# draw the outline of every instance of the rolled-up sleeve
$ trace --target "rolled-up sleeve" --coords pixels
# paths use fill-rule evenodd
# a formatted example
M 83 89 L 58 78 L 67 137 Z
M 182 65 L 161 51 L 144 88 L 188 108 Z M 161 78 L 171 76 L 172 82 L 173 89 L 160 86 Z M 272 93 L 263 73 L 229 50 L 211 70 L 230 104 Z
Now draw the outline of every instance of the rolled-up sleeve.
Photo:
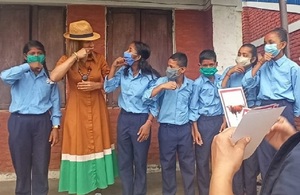
M 242 80 L 242 86 L 246 89 L 253 88 L 257 86 L 258 86 L 260 77 L 260 71 L 261 73 L 260 69 L 254 77 L 252 77 L 252 70 L 251 70 L 247 72 L 246 72 Z
M 14 82 L 21 79 L 25 72 L 26 72 L 30 70 L 30 67 L 28 63 L 26 63 L 21 65 L 13 67 L 9 69 L 2 71 L 0 75 L 1 79 L 6 83 L 11 85 L 15 83 Z
M 153 84 L 149 89 L 145 91 L 143 96 L 142 97 L 142 101 L 145 103 L 149 103 L 155 101 L 157 102 L 159 98 L 164 92 L 165 91 L 162 91 L 156 95 L 157 96 L 151 97 L 151 96 L 153 89 L 162 84 L 167 82 L 168 80 L 164 77 L 160 77 L 162 78 L 157 79 L 155 83 L 153 83 Z
M 104 89 L 106 93 L 108 93 L 112 92 L 117 88 L 120 86 L 121 78 L 124 69 L 123 67 L 119 69 L 115 74 L 113 78 L 109 79 L 108 80 L 106 75 L 105 79 L 104 84 Z

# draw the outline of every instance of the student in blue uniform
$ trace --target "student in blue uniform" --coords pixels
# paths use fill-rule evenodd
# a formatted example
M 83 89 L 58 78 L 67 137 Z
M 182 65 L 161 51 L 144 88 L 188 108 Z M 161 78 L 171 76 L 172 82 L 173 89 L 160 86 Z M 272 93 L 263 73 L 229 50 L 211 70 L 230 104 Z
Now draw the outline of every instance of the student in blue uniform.
M 191 125 L 189 122 L 190 103 L 193 81 L 184 76 L 187 65 L 187 56 L 183 53 L 178 52 L 174 54 L 169 58 L 166 72 L 166 76 L 158 79 L 154 87 L 146 91 L 143 98 L 145 102 L 153 100 L 159 101 L 160 109 L 158 116 L 158 122 L 160 123 L 158 135 L 160 156 L 160 160 L 162 171 L 163 186 L 162 193 L 164 195 L 176 195 L 176 154 L 178 155 L 179 165 L 183 179 L 184 193 L 186 195 L 195 195 L 194 180 L 195 167 L 193 141 Z
M 9 142 L 10 151 L 13 164 L 17 177 L 15 193 L 17 195 L 29 194 L 48 195 L 48 170 L 50 158 L 51 147 L 55 145 L 59 141 L 58 130 L 60 123 L 61 114 L 60 107 L 59 90 L 57 84 L 50 81 L 45 59 L 45 50 L 43 45 L 38 41 L 32 40 L 25 44 L 23 49 L 24 63 L 20 65 L 10 68 L 1 72 L 0 76 L 3 81 L 11 86 L 11 103 L 9 108 L 10 116 L 8 120 Z
M 257 55 L 257 50 L 255 46 L 251 44 L 245 44 L 240 47 L 236 60 L 236 65 L 228 67 L 224 72 L 221 78 L 222 79 L 221 86 L 223 88 L 238 87 L 242 87 L 242 80 L 246 72 L 250 72 L 252 67 L 256 64 L 258 60 Z M 256 183 L 257 179 L 257 175 L 259 174 L 259 168 L 258 161 L 257 152 L 255 152 L 246 160 L 244 160 L 242 165 L 239 171 L 235 175 L 233 181 L 233 191 L 235 195 L 253 195 L 257 193 L 257 187 Z M 257 94 L 259 89 L 257 85 L 253 88 L 248 88 L 244 91 L 246 96 L 247 102 L 248 107 L 250 108 L 261 105 L 257 98 Z
M 121 109 L 117 125 L 117 142 L 118 158 L 119 172 L 122 183 L 123 191 L 122 189 L 123 195 L 146 195 L 147 191 L 147 182 L 146 177 L 148 152 L 151 139 L 151 127 L 153 119 L 158 113 L 157 103 L 152 101 L 148 104 L 142 102 L 142 97 L 145 91 L 154 85 L 156 79 L 160 76 L 158 72 L 151 67 L 147 60 L 150 56 L 151 51 L 148 45 L 142 42 L 134 41 L 129 46 L 128 50 L 124 52 L 124 56 L 116 59 L 113 63 L 109 74 L 105 80 L 104 87 L 105 91 L 108 93 L 113 91 L 120 86 L 121 90 L 118 100 L 118 104 Z
M 199 63 L 201 75 L 196 79 L 193 85 L 193 92 L 191 100 L 191 113 L 189 118 L 193 123 L 193 129 L 196 143 L 195 148 L 197 175 L 197 182 L 199 194 L 204 195 L 208 195 L 209 191 L 210 175 L 209 168 L 211 145 L 214 136 L 224 129 L 226 126 L 226 121 L 223 112 L 221 101 L 218 92 L 218 84 L 221 80 L 221 75 L 216 74 L 217 70 L 217 60 L 215 52 L 212 50 L 205 50 L 200 53 L 199 58 Z
M 280 106 L 286 106 L 286 107 L 282 114 L 293 126 L 295 126 L 294 117 L 299 117 L 300 113 L 300 96 L 298 95 L 300 90 L 300 68 L 297 64 L 286 57 L 284 53 L 287 43 L 287 32 L 282 28 L 276 28 L 265 35 L 264 40 L 265 44 L 264 48 L 265 52 L 263 56 L 252 69 L 252 70 L 246 73 L 242 81 L 243 87 L 246 88 L 252 88 L 259 85 L 260 88 L 257 99 L 261 100 L 261 105 L 266 105 L 276 103 Z M 263 141 L 257 151 L 260 159 L 264 160 L 258 163 L 264 166 L 260 167 L 262 178 L 266 175 L 267 170 L 276 150 L 272 147 L 264 140 Z

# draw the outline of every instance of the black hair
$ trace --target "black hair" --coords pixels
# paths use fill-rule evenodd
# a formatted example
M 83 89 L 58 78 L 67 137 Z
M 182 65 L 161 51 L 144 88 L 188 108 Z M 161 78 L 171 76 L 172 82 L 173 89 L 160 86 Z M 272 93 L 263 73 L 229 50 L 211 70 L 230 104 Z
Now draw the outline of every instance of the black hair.
M 199 61 L 201 65 L 203 61 L 206 60 L 213 60 L 215 63 L 217 60 L 216 53 L 212 50 L 206 49 L 208 50 L 203 50 L 199 55 Z
M 160 77 L 160 74 L 149 64 L 147 60 L 150 56 L 151 52 L 150 47 L 146 44 L 142 42 L 138 41 L 133 41 L 132 44 L 134 44 L 136 50 L 138 55 L 142 56 L 141 57 L 138 62 L 138 67 L 143 75 L 155 75 L 156 77 Z M 128 76 L 128 73 L 130 66 L 127 66 L 124 70 L 124 75 L 127 76 Z
M 23 54 L 25 54 L 25 55 L 29 52 L 32 47 L 33 49 L 33 47 L 38 49 L 42 51 L 45 56 L 46 54 L 46 52 L 43 44 L 40 42 L 36 40 L 29 40 L 31 41 L 27 42 L 23 48 Z M 44 61 L 43 64 L 42 63 L 45 72 L 48 77 L 49 78 L 50 78 L 48 69 L 46 65 L 46 61 Z M 25 58 L 24 63 L 28 62 L 27 61 Z
M 279 27 L 277 28 L 276 28 L 270 31 L 268 34 L 271 33 L 276 33 L 280 39 L 281 41 L 282 43 L 283 41 L 287 43 L 287 41 L 288 43 L 288 33 L 284 28 L 280 27 Z M 283 50 L 285 51 L 286 49 L 287 44 L 286 45 Z
M 268 34 L 271 33 L 276 33 L 280 39 L 282 41 L 283 41 L 287 42 L 288 40 L 288 34 L 286 30 L 284 28 L 280 27 L 278 28 L 276 28 L 270 31 Z
M 252 57 L 256 57 L 256 59 L 252 64 L 251 62 L 251 66 L 253 66 L 257 63 L 258 59 L 257 48 L 252 44 L 246 43 L 248 44 L 243 44 L 241 47 L 241 48 L 246 47 L 250 49 L 251 51 L 251 53 Z
M 179 52 L 175 52 L 177 53 L 172 54 L 169 59 L 171 59 L 177 62 L 178 66 L 181 67 L 187 67 L 188 61 L 188 59 L 185 53 Z

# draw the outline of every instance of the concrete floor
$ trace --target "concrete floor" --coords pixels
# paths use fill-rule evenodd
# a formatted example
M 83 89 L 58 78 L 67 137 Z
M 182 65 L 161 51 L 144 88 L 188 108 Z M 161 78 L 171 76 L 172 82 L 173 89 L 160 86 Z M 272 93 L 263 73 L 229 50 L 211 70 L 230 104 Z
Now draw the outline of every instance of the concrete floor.
M 161 173 L 159 172 L 157 173 L 148 173 L 147 182 L 147 194 L 150 195 L 161 195 L 162 193 L 162 182 Z M 88 194 L 89 195 L 94 195 L 99 192 L 103 195 L 121 195 L 122 193 L 122 189 L 121 185 L 120 180 L 121 179 L 117 178 L 116 183 L 103 190 L 97 190 Z M 4 181 L 0 182 L 0 195 L 14 195 L 15 183 L 15 181 Z M 56 179 L 49 179 L 49 191 L 48 195 L 68 195 L 68 193 L 59 193 L 58 190 L 58 180 Z M 176 195 L 182 195 L 184 194 L 181 176 L 179 171 L 177 171 L 177 175 L 176 176 L 178 185 L 177 186 L 177 191 Z M 259 195 L 260 187 L 258 185 L 257 189 Z M 196 184 L 195 182 L 195 187 L 196 193 L 197 195 L 197 189 Z
M 162 193 L 161 182 L 162 184 L 161 173 L 159 172 L 157 173 L 148 173 L 147 181 L 148 187 L 147 185 L 148 193 L 146 194 L 153 195 L 161 195 Z M 93 195 L 98 192 L 99 192 L 103 195 L 120 195 L 122 194 L 121 185 L 119 178 L 116 181 L 116 183 L 103 190 L 96 190 L 95 192 L 89 193 L 89 195 Z M 2 181 L 4 182 L 0 182 L 0 195 L 14 195 L 15 183 L 15 181 Z M 58 180 L 54 179 L 50 179 L 49 182 L 49 194 L 47 195 L 66 195 L 69 193 L 59 193 L 58 190 Z M 177 181 L 178 185 L 177 190 L 177 195 L 182 195 L 184 194 L 183 190 L 181 177 L 180 172 L 177 172 Z

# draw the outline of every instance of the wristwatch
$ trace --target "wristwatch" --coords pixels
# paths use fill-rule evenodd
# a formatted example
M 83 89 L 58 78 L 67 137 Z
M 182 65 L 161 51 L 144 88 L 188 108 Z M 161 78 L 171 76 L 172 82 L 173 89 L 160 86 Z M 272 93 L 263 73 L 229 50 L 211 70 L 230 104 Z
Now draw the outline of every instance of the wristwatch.
M 60 125 L 54 125 L 53 124 L 52 129 L 60 129 Z

